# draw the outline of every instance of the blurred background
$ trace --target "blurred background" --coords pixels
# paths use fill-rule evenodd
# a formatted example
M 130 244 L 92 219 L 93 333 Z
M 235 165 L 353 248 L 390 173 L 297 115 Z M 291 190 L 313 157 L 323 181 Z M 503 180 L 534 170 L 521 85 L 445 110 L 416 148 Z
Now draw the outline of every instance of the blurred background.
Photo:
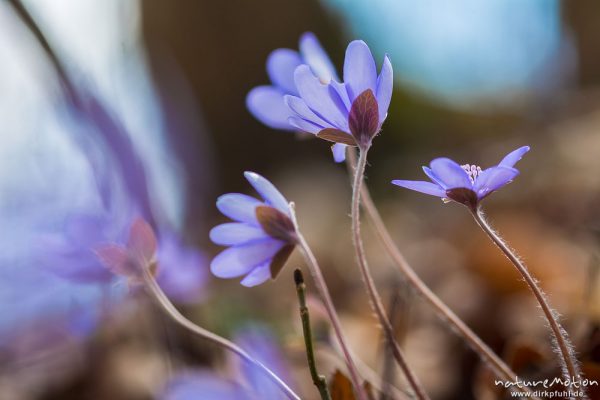
M 594 1 L 522 0 L 456 0 L 441 2 L 409 0 L 169 1 L 9 0 L 0 2 L 0 219 L 0 399 L 159 399 L 170 379 L 188 371 L 198 376 L 199 387 L 251 380 L 232 357 L 179 329 L 141 291 L 129 290 L 127 283 L 106 275 L 86 249 L 87 239 L 101 231 L 103 240 L 122 238 L 124 215 L 142 214 L 154 225 L 162 243 L 172 243 L 186 261 L 165 269 L 159 283 L 187 316 L 201 325 L 271 357 L 305 399 L 317 398 L 306 367 L 292 272 L 303 260 L 295 253 L 277 280 L 251 289 L 209 275 L 209 260 L 220 250 L 207 239 L 210 227 L 225 221 L 213 204 L 218 195 L 228 192 L 252 193 L 241 172 L 251 169 L 269 178 L 296 205 L 301 225 L 322 266 L 352 346 L 374 375 L 385 365 L 381 338 L 367 303 L 351 248 L 349 208 L 350 188 L 345 166 L 333 163 L 327 143 L 262 125 L 245 109 L 245 96 L 252 87 L 269 83 L 264 61 L 274 48 L 296 48 L 302 32 L 315 32 L 340 73 L 347 42 L 358 37 L 369 44 L 379 65 L 387 52 L 394 68 L 395 87 L 388 118 L 370 154 L 367 182 L 394 238 L 422 279 L 522 376 L 555 376 L 558 371 L 542 316 L 523 282 L 460 207 L 391 186 L 391 179 L 421 179 L 420 166 L 439 156 L 490 167 L 515 148 L 529 144 L 533 149 L 519 164 L 520 178 L 485 202 L 492 222 L 522 256 L 564 318 L 588 378 L 600 378 L 600 246 L 600 3 Z M 434 400 L 504 398 L 476 357 L 407 286 L 367 226 L 364 233 L 372 268 L 410 362 Z M 310 302 L 321 368 L 326 375 L 343 366 L 330 340 L 318 301 Z M 86 223 L 73 223 L 73 214 L 84 215 Z M 405 385 L 396 372 L 393 384 L 400 388 Z M 258 398 L 278 398 L 278 391 Z

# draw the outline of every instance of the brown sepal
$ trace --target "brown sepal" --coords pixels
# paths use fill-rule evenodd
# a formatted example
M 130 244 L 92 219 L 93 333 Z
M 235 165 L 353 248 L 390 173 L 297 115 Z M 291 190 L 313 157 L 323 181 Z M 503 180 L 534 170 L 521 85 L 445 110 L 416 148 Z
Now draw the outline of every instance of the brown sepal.
M 270 236 L 276 239 L 278 239 L 291 244 L 296 242 L 295 228 L 290 218 L 285 214 L 274 207 L 266 206 L 258 206 L 255 211 L 256 213 L 257 219 L 264 231 Z
M 283 247 L 276 253 L 271 262 L 270 266 L 271 278 L 274 279 L 276 278 L 284 266 L 296 246 L 293 244 L 288 244 Z
M 445 192 L 448 198 L 464 205 L 471 209 L 472 211 L 476 211 L 479 201 L 477 195 L 473 190 L 465 188 L 453 188 L 455 189 L 450 189 Z
M 379 123 L 379 111 L 377 101 L 371 89 L 367 89 L 356 98 L 352 104 L 349 116 L 349 127 L 351 132 L 359 146 L 366 147 L 370 146 L 370 144 L 374 136 L 378 133 Z
M 336 370 L 331 379 L 330 384 L 330 392 L 332 400 L 356 400 L 353 389 L 351 381 L 340 370 Z
M 347 133 L 337 129 L 331 128 L 327 128 L 318 132 L 316 136 L 320 138 L 331 142 L 344 144 L 352 146 L 358 146 L 353 136 Z

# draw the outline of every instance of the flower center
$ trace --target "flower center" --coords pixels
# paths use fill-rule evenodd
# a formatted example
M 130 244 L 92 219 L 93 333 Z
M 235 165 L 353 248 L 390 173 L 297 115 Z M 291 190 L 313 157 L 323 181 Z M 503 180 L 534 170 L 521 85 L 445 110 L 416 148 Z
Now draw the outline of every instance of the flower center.
M 467 173 L 472 183 L 475 183 L 476 179 L 480 175 L 482 171 L 481 167 L 474 165 L 469 164 L 465 164 L 461 166 Z

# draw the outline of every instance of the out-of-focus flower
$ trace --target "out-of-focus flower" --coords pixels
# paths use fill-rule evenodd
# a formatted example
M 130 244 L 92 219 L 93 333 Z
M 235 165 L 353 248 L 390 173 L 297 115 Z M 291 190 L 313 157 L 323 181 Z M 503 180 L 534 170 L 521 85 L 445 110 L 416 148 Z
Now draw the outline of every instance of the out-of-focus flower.
M 479 166 L 467 164 L 461 166 L 454 161 L 447 158 L 437 158 L 430 163 L 430 167 L 423 166 L 424 173 L 434 182 L 402 180 L 393 180 L 392 183 L 398 186 L 446 199 L 452 200 L 462 204 L 472 209 L 476 209 L 480 201 L 489 195 L 512 181 L 520 173 L 514 166 L 531 147 L 524 146 L 508 154 L 498 165 L 482 170 Z
M 153 230 L 147 222 L 138 217 L 133 223 L 131 227 L 129 237 L 126 246 L 118 244 L 106 244 L 95 249 L 96 253 L 103 264 L 112 272 L 117 275 L 127 277 L 132 283 L 142 280 L 142 270 L 149 269 L 153 275 L 156 271 L 156 255 L 157 243 Z
M 201 288 L 205 281 L 204 259 L 198 251 L 184 246 L 176 235 L 171 232 L 161 235 L 158 244 L 153 228 L 144 220 L 138 217 L 131 225 L 129 236 L 125 245 L 117 243 L 105 243 L 96 246 L 94 250 L 97 257 L 107 270 L 118 276 L 123 276 L 128 278 L 130 284 L 139 283 L 143 278 L 141 274 L 144 269 L 149 269 L 152 274 L 156 276 L 156 281 L 170 298 L 183 302 L 195 302 L 202 294 Z
M 392 94 L 393 84 L 393 73 L 391 63 L 387 55 L 384 59 L 380 74 L 377 76 L 377 68 L 369 47 L 363 41 L 357 40 L 350 43 L 346 51 L 344 66 L 344 84 L 333 80 L 326 84 L 316 78 L 307 65 L 301 65 L 295 69 L 294 80 L 300 96 L 286 95 L 285 102 L 295 115 L 289 118 L 290 124 L 303 131 L 315 134 L 319 137 L 337 143 L 362 147 L 369 146 L 373 138 L 379 131 L 386 117 Z
M 236 368 L 236 382 L 230 381 L 209 371 L 189 371 L 178 374 L 168 382 L 165 389 L 159 398 L 163 400 L 190 400 L 194 399 L 217 400 L 277 399 L 282 398 L 281 390 L 276 386 L 255 367 L 246 362 Z M 278 377 L 287 382 L 291 382 L 289 369 L 279 348 L 274 344 L 276 340 L 268 330 L 262 327 L 256 326 L 244 329 L 235 337 L 235 341 L 248 351 L 253 357 L 273 371 Z
M 299 96 L 294 79 L 294 72 L 298 66 L 305 64 L 309 67 L 311 71 L 323 84 L 327 84 L 332 80 L 339 80 L 335 69 L 329 57 L 313 33 L 307 32 L 300 37 L 299 46 L 299 51 L 283 48 L 274 50 L 267 58 L 267 72 L 273 84 L 255 87 L 248 94 L 246 100 L 247 108 L 259 121 L 272 128 L 286 130 L 297 130 L 297 128 L 289 123 L 289 118 L 295 115 L 286 105 L 284 99 L 285 95 Z M 335 161 L 340 162 L 345 159 L 345 144 L 335 144 L 332 148 Z
M 169 297 L 179 302 L 186 303 L 191 303 L 199 301 L 203 295 L 202 288 L 206 282 L 207 274 L 207 267 L 208 263 L 203 254 L 194 248 L 184 245 L 176 234 L 172 232 L 160 234 L 157 257 L 158 261 L 157 281 L 159 285 Z
M 239 386 L 232 382 L 226 380 L 208 371 L 197 371 L 193 372 L 184 372 L 174 377 L 168 384 L 161 397 L 162 400 L 193 400 L 197 399 L 212 400 L 250 400 L 252 397 L 248 394 Z
M 264 200 L 262 201 L 243 194 L 233 193 L 222 195 L 217 201 L 217 207 L 223 214 L 237 222 L 218 225 L 211 230 L 210 237 L 213 242 L 220 245 L 231 246 L 216 256 L 211 263 L 211 272 L 219 278 L 232 278 L 246 275 L 241 284 L 248 287 L 256 286 L 271 278 L 275 278 L 287 260 L 295 246 L 296 240 L 295 229 L 291 219 L 291 210 L 288 202 L 272 183 L 263 177 L 253 172 L 245 172 L 244 176 Z

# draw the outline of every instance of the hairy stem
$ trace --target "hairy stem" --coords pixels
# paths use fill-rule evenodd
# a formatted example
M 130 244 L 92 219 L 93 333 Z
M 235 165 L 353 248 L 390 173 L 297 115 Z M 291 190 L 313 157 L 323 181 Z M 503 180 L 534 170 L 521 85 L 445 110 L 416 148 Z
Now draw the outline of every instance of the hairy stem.
M 573 352 L 573 348 L 568 338 L 568 334 L 560 324 L 556 312 L 551 308 L 547 299 L 543 292 L 525 265 L 498 234 L 494 231 L 485 219 L 481 208 L 474 210 L 470 210 L 477 223 L 493 242 L 505 255 L 511 262 L 522 276 L 525 281 L 533 293 L 541 308 L 548 322 L 554 336 L 555 342 L 564 362 L 562 366 L 564 378 L 569 380 L 578 379 L 581 375 L 575 358 Z
M 160 287 L 148 269 L 144 269 L 143 273 L 146 286 L 158 304 L 162 307 L 166 314 L 172 318 L 177 323 L 189 331 L 200 337 L 228 350 L 239 356 L 249 363 L 255 366 L 268 378 L 282 390 L 289 399 L 300 400 L 299 396 L 273 372 L 263 364 L 251 356 L 244 350 L 232 342 L 197 325 L 192 322 L 180 313 L 170 301 Z
M 416 397 L 421 400 L 429 399 L 418 379 L 407 363 L 401 350 L 399 345 L 395 339 L 392 326 L 388 318 L 370 272 L 360 232 L 360 197 L 361 189 L 364 178 L 364 173 L 366 165 L 368 149 L 361 149 L 354 177 L 351 214 L 352 216 L 352 237 L 358 263 L 361 273 L 371 305 L 383 329 L 385 338 L 389 345 L 396 361 L 403 372 Z
M 361 190 L 361 203 L 371 222 L 377 236 L 388 254 L 396 266 L 405 277 L 407 281 L 412 287 L 433 309 L 441 320 L 449 324 L 451 329 L 458 334 L 498 378 L 508 381 L 517 380 L 517 374 L 474 332 L 422 281 L 396 245 L 371 197 L 367 186 L 363 183 Z M 347 161 L 349 173 L 353 175 L 356 161 L 356 152 L 349 148 Z M 510 388 L 515 391 L 532 392 L 528 387 L 519 388 L 515 385 Z M 531 399 L 538 399 L 536 396 Z
M 322 400 L 331 400 L 326 378 L 318 373 L 314 353 L 312 333 L 310 322 L 309 310 L 306 304 L 306 286 L 300 269 L 296 269 L 294 272 L 294 277 L 299 304 L 301 318 L 307 359 L 312 380 L 317 389 L 318 390 Z
M 329 317 L 335 334 L 343 353 L 350 376 L 352 382 L 359 400 L 367 400 L 367 396 L 361 382 L 360 376 L 351 355 L 351 352 L 347 344 L 338 315 L 336 311 L 320 267 L 310 247 L 306 241 L 299 228 L 295 212 L 295 208 L 292 202 L 291 207 L 292 220 L 296 231 L 297 239 L 299 247 L 304 257 L 316 287 L 325 307 Z

